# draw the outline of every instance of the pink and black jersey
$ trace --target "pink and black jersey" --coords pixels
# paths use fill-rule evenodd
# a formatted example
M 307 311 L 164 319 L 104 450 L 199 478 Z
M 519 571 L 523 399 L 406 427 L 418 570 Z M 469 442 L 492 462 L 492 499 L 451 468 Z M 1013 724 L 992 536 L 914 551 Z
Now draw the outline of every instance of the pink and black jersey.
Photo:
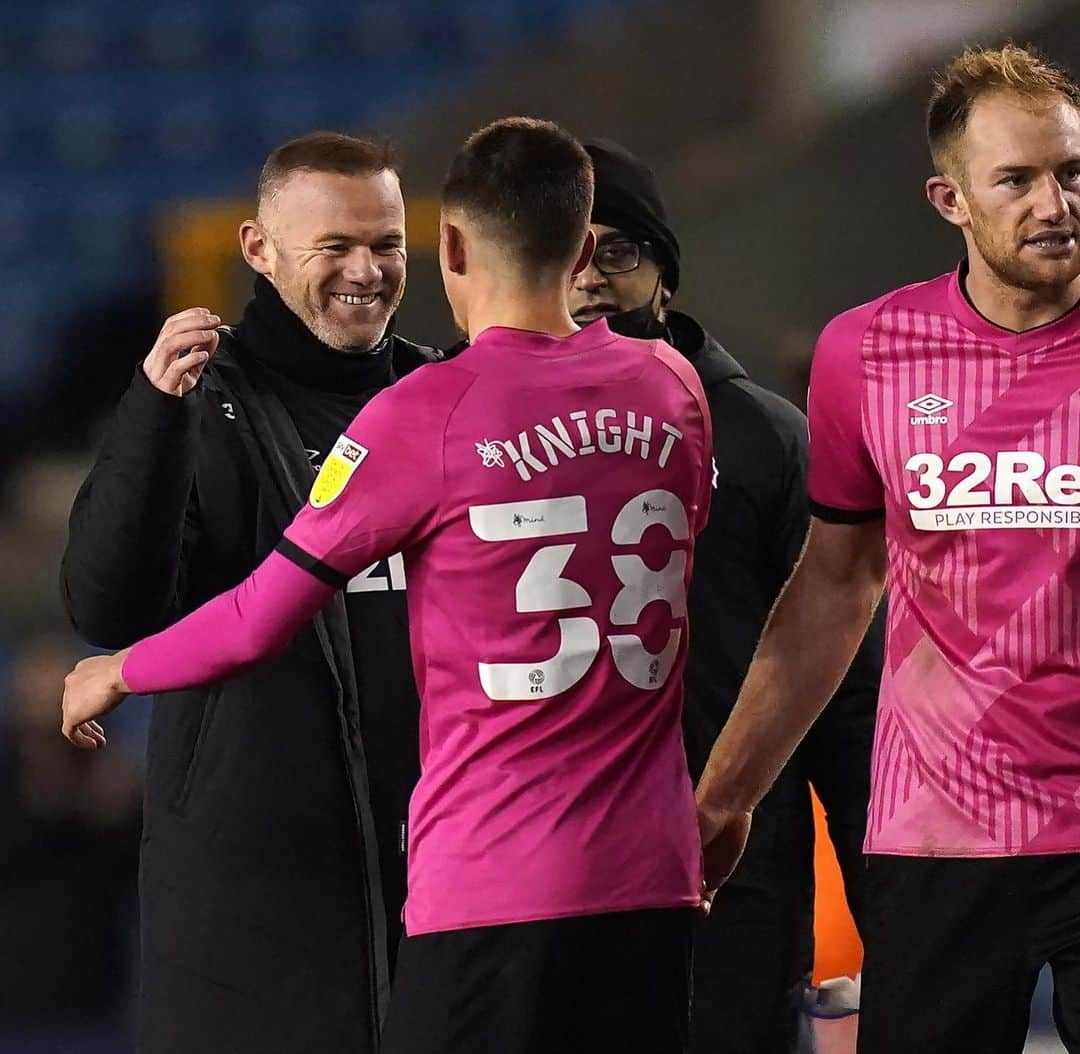
M 697 904 L 701 888 L 700 844 L 680 725 L 681 677 L 687 646 L 686 596 L 695 534 L 705 523 L 710 490 L 710 422 L 696 373 L 667 345 L 617 338 L 602 322 L 565 339 L 497 327 L 483 332 L 470 349 L 449 363 L 419 370 L 372 400 L 343 435 L 278 551 L 300 566 L 339 584 L 389 552 L 404 552 L 415 673 L 421 698 L 421 779 L 411 802 L 406 923 L 409 934 L 600 912 Z
M 809 487 L 812 509 L 818 517 L 847 523 L 884 514 L 889 560 L 887 655 L 877 718 L 866 851 L 916 855 L 1004 855 L 1076 852 L 1080 845 L 1080 309 L 1044 327 L 1017 334 L 992 325 L 967 302 L 958 273 L 905 288 L 841 315 L 826 327 L 817 346 L 811 375 Z

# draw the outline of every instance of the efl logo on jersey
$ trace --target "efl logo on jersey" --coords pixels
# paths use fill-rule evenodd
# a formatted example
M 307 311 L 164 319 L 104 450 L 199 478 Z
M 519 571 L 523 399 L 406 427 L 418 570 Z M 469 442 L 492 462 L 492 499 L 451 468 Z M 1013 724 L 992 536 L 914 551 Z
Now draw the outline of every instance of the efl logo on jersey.
M 309 499 L 310 504 L 317 509 L 325 507 L 335 500 L 343 491 L 352 475 L 369 453 L 368 449 L 342 434 L 338 439 L 333 448 L 326 458 L 313 484 Z
M 952 401 L 944 398 L 933 393 L 929 393 L 908 403 L 908 408 L 917 411 L 918 415 L 910 418 L 910 425 L 931 425 L 944 424 L 948 422 L 948 417 L 940 412 L 954 405 Z

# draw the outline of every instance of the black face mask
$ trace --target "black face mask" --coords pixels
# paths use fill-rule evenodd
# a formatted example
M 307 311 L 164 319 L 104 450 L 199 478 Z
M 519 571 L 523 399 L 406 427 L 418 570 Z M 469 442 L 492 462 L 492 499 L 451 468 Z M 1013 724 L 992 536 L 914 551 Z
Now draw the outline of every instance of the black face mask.
M 667 329 L 652 306 L 662 279 L 660 275 L 651 296 L 645 304 L 637 308 L 607 316 L 607 323 L 612 332 L 627 337 L 642 339 L 658 339 L 666 337 Z
M 606 320 L 611 331 L 622 336 L 640 339 L 653 339 L 664 338 L 668 332 L 666 326 L 658 317 L 651 304 L 648 303 L 638 308 L 608 316 Z

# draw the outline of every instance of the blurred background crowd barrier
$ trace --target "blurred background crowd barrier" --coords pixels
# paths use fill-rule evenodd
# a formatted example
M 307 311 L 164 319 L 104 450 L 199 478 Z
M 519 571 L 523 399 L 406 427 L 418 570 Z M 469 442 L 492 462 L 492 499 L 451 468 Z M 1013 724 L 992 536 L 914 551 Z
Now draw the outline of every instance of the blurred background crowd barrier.
M 580 135 L 614 137 L 644 157 L 658 172 L 684 252 L 679 302 L 723 341 L 756 379 L 802 404 L 813 337 L 833 313 L 953 266 L 961 243 L 923 202 L 922 182 L 930 170 L 921 127 L 930 68 L 963 45 L 1016 39 L 1080 70 L 1077 3 L 1049 0 L 670 0 L 663 5 L 625 0 L 323 0 L 308 3 L 201 0 L 0 0 L 0 697 L 0 1054 L 55 1051 L 118 1054 L 129 1049 L 143 707 L 127 707 L 107 757 L 78 756 L 55 732 L 63 673 L 84 649 L 66 627 L 56 583 L 68 511 L 108 414 L 169 313 L 197 303 L 236 318 L 252 283 L 237 254 L 236 225 L 251 212 L 258 169 L 271 148 L 316 126 L 387 136 L 404 152 L 411 276 L 398 330 L 416 341 L 446 343 L 455 339 L 436 271 L 437 191 L 445 164 L 468 131 L 507 112 L 552 117 Z M 1036 1006 L 1037 1025 L 1049 1019 L 1043 995 Z

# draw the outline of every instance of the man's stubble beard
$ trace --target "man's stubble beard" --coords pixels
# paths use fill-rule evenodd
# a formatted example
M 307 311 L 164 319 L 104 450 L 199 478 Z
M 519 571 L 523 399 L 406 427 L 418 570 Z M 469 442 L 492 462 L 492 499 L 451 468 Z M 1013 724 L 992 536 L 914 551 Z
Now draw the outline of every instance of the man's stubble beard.
M 376 337 L 364 344 L 351 343 L 344 330 L 328 317 L 328 312 L 312 301 L 312 295 L 306 287 L 298 289 L 292 282 L 277 286 L 278 292 L 286 306 L 291 310 L 318 340 L 332 350 L 345 355 L 365 354 L 374 350 L 384 338 L 391 317 L 400 305 L 404 292 L 404 280 L 396 297 L 386 313 L 385 320 Z
M 1013 250 L 1011 246 L 1004 248 L 998 244 L 991 226 L 977 209 L 971 208 L 970 213 L 972 238 L 979 253 L 992 273 L 1006 286 L 1036 293 L 1060 290 L 1070 286 L 1080 275 L 1080 252 L 1074 255 L 1072 271 L 1067 277 L 1049 277 L 1036 266 L 1024 263 L 1019 254 L 1023 250 Z

